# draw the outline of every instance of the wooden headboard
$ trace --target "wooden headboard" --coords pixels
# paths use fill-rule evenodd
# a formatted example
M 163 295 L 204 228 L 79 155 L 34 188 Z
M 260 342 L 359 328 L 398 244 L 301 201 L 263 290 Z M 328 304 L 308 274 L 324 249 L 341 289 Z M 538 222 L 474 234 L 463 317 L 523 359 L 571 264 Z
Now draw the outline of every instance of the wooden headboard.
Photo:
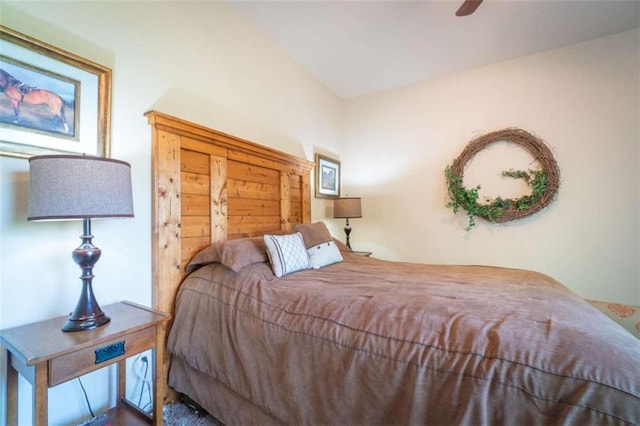
M 297 223 L 310 223 L 310 174 L 314 163 L 245 140 L 155 111 L 145 113 L 152 128 L 152 222 L 153 308 L 173 314 L 175 297 L 184 275 L 185 266 L 198 251 L 213 242 L 243 237 L 256 236 L 279 230 L 289 230 Z

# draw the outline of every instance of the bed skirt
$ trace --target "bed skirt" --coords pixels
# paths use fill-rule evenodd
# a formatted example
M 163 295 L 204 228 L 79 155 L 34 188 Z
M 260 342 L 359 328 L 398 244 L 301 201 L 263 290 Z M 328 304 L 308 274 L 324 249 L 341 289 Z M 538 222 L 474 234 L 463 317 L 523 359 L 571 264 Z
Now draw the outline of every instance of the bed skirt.
M 214 378 L 191 368 L 182 358 L 174 355 L 171 362 L 171 370 L 169 376 L 169 386 L 179 392 L 187 395 L 211 414 L 227 426 L 240 425 L 282 425 L 284 424 L 273 417 Z

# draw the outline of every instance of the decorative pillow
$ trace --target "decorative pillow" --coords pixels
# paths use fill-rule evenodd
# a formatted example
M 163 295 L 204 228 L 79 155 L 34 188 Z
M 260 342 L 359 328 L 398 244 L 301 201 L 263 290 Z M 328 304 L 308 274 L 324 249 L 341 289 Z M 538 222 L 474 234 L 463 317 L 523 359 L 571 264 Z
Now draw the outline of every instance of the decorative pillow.
M 282 235 L 263 235 L 266 246 L 269 259 L 274 273 L 277 277 L 281 277 L 287 274 L 304 269 L 310 268 L 309 259 L 301 233 L 298 232 L 294 234 Z
M 293 232 L 300 232 L 303 238 L 305 246 L 308 249 L 322 243 L 330 241 L 333 239 L 329 231 L 326 226 L 324 222 L 319 222 L 311 224 L 296 224 L 293 229 Z
M 306 250 L 309 256 L 310 264 L 311 268 L 315 269 L 319 269 L 325 266 L 344 261 L 339 249 L 333 240 L 316 245 Z
M 186 267 L 185 269 L 188 274 L 203 266 L 213 263 L 220 263 L 221 257 L 221 249 L 224 243 L 225 242 L 216 242 L 218 243 L 213 243 L 200 251 L 193 258 Z
M 198 253 L 186 267 L 186 272 L 189 273 L 202 266 L 212 263 L 220 263 L 237 272 L 244 267 L 254 263 L 262 263 L 268 260 L 265 243 L 262 237 L 254 237 L 240 239 L 230 240 L 223 242 L 212 243 L 212 244 Z
M 246 266 L 256 263 L 266 262 L 268 259 L 266 247 L 264 240 L 260 237 L 254 237 L 252 238 L 246 238 L 227 241 L 222 248 L 221 255 L 221 263 L 226 266 L 237 272 Z

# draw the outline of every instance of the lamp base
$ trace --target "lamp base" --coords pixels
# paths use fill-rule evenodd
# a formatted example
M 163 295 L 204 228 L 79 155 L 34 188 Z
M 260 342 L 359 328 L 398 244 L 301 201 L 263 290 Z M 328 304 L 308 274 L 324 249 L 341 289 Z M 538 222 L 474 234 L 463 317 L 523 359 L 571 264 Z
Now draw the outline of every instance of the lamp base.
M 76 313 L 74 311 L 64 324 L 61 330 L 67 332 L 82 331 L 89 330 L 97 328 L 107 323 L 111 320 L 103 311 L 99 314 L 94 314 L 87 316 L 76 316 Z
M 94 276 L 92 272 L 94 266 L 101 254 L 101 250 L 92 244 L 91 225 L 90 219 L 86 218 L 83 224 L 83 234 L 81 237 L 82 243 L 78 248 L 73 251 L 73 259 L 81 268 L 82 291 L 80 297 L 74 310 L 61 329 L 66 332 L 82 331 L 94 329 L 107 323 L 111 320 L 101 309 L 96 299 L 92 289 L 92 280 Z
M 346 218 L 346 226 L 345 224 L 344 230 L 346 237 L 346 244 L 349 249 L 351 249 L 350 240 L 350 234 L 352 230 L 352 229 L 349 223 L 349 218 Z

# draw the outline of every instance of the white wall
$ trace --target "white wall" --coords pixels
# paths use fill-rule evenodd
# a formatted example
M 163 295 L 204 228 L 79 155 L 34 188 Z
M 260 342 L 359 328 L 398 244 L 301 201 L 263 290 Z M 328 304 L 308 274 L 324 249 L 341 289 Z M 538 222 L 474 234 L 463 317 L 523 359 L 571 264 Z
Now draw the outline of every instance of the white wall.
M 93 221 L 94 244 L 104 251 L 95 268 L 94 290 L 101 305 L 126 299 L 147 305 L 151 305 L 151 283 L 150 130 L 143 112 L 155 109 L 251 140 L 312 160 L 316 147 L 338 153 L 342 140 L 342 102 L 263 37 L 231 8 L 222 2 L 179 3 L 175 2 L 2 2 L 0 13 L 3 25 L 112 68 L 113 72 L 112 157 L 130 162 L 132 167 L 135 219 Z M 74 308 L 80 290 L 79 267 L 71 260 L 71 251 L 80 244 L 81 222 L 30 223 L 26 221 L 26 198 L 28 183 L 28 162 L 23 159 L 0 157 L 0 254 L 0 329 L 66 314 Z M 79 385 L 74 380 L 49 391 L 51 424 L 74 424 L 88 415 Z M 83 379 L 95 411 L 107 406 L 109 391 L 108 372 L 102 372 Z M 21 425 L 29 423 L 24 417 L 30 415 L 29 385 L 22 381 Z M 315 201 L 311 211 L 316 217 L 326 210 L 326 201 Z M 4 418 L 4 384 L 0 384 L 0 418 Z M 7 360 L 0 358 L 0 367 Z
M 539 270 L 558 279 L 583 297 L 640 304 L 639 135 L 640 98 L 639 35 L 634 30 L 465 72 L 349 102 L 344 149 L 342 153 L 343 175 L 351 194 L 363 197 L 363 219 L 353 220 L 352 246 L 357 249 L 374 251 L 378 257 L 431 263 L 484 264 Z M 464 232 L 465 214 L 455 215 L 445 207 L 447 200 L 443 171 L 460 153 L 471 139 L 485 133 L 510 126 L 521 127 L 544 139 L 553 150 L 561 171 L 561 184 L 557 201 L 544 211 L 529 218 L 498 225 L 481 220 L 471 232 Z M 482 151 L 484 166 L 497 175 L 508 167 L 527 168 L 513 155 L 497 146 Z M 468 187 L 490 182 L 485 174 L 481 180 L 465 181 Z

